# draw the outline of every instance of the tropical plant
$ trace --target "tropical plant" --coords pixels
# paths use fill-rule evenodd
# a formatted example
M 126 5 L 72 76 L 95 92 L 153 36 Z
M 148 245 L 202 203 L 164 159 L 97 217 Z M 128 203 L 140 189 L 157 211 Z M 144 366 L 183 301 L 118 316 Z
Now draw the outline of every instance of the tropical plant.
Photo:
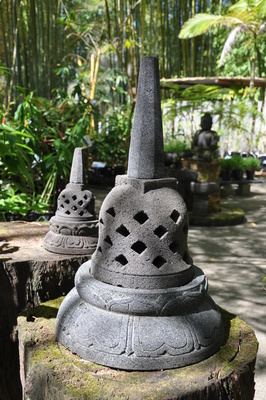
M 190 147 L 190 145 L 188 143 L 179 141 L 176 139 L 172 139 L 164 143 L 164 151 L 166 152 L 170 152 L 177 153 L 179 156 L 184 150 L 188 150 Z
M 233 155 L 230 161 L 231 162 L 231 166 L 232 170 L 243 171 L 245 168 L 245 163 L 243 157 L 240 155 Z
M 249 156 L 245 160 L 244 158 L 244 163 L 245 169 L 250 170 L 257 170 L 260 166 L 260 160 L 257 158 Z
M 250 87 L 252 90 L 254 86 L 255 70 L 255 63 L 257 63 L 258 75 L 262 76 L 261 54 L 260 54 L 257 42 L 260 35 L 263 35 L 266 31 L 266 0 L 241 0 L 229 7 L 227 15 L 217 15 L 205 13 L 199 13 L 185 23 L 182 28 L 179 34 L 179 38 L 184 39 L 191 38 L 203 34 L 220 27 L 224 27 L 230 30 L 221 55 L 219 63 L 220 67 L 225 61 L 227 56 L 230 55 L 236 43 L 236 40 L 242 32 L 242 37 L 245 41 L 245 45 L 249 50 L 249 57 L 251 65 L 250 82 Z
M 49 204 L 41 202 L 40 195 L 35 196 L 31 193 L 29 193 L 22 191 L 13 183 L 3 184 L 3 181 L 0 181 L 1 196 L 0 201 L 0 219 L 5 220 L 14 218 L 29 217 L 31 214 L 36 213 L 36 215 L 42 214 L 49 209 Z
M 231 171 L 233 170 L 233 166 L 232 159 L 230 158 L 222 158 L 218 161 L 220 161 L 221 171 Z
M 69 179 L 71 163 L 75 147 L 86 145 L 86 136 L 89 132 L 90 120 L 87 103 L 82 100 L 75 102 L 74 97 L 63 97 L 57 92 L 55 100 L 51 102 L 41 98 L 35 97 L 33 91 L 27 95 L 20 87 L 20 101 L 13 118 L 9 115 L 3 118 L 4 122 L 0 126 L 0 164 L 2 179 L 5 185 L 10 183 L 16 194 L 23 193 L 33 197 L 40 196 L 40 202 L 48 204 L 53 207 L 59 191 L 64 188 Z
M 131 108 L 127 106 L 122 106 L 115 109 L 111 108 L 107 111 L 101 124 L 101 129 L 92 136 L 91 135 L 92 143 L 91 153 L 94 160 L 105 161 L 107 165 L 113 167 L 122 166 L 126 166 L 129 146 L 132 118 Z
M 35 140 L 33 136 L 22 128 L 22 130 L 8 124 L 5 118 L 3 118 L 3 122 L 0 126 L 0 162 L 1 176 L 2 180 L 12 180 L 25 189 L 27 187 L 33 187 L 33 179 L 30 173 L 30 167 L 34 154 L 33 147 Z

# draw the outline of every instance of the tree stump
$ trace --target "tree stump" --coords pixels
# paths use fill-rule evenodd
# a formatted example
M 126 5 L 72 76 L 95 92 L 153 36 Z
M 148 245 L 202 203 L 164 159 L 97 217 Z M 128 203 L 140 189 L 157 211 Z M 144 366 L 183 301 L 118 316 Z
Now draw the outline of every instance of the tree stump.
M 201 400 L 251 400 L 254 396 L 254 370 L 258 344 L 253 330 L 243 321 L 236 316 L 221 309 L 226 331 L 226 341 L 219 351 L 211 357 L 199 363 L 186 367 L 176 369 L 144 372 L 132 372 L 112 369 L 83 360 L 71 353 L 55 340 L 55 319 L 61 299 L 55 301 L 49 301 L 25 313 L 18 318 L 18 331 L 20 352 L 22 388 L 25 400 L 90 399 L 99 399 L 103 400 L 118 399 L 138 400 L 142 399 Z
M 17 334 L 16 328 L 17 320 L 17 314 L 23 310 L 30 308 L 39 304 L 43 301 L 60 296 L 66 293 L 73 287 L 75 274 L 80 265 L 87 260 L 88 256 L 73 256 L 59 255 L 47 252 L 41 245 L 44 236 L 49 229 L 48 223 L 34 223 L 19 221 L 15 222 L 0 223 L 0 342 L 0 400 L 21 400 L 21 385 L 19 377 L 19 364 Z

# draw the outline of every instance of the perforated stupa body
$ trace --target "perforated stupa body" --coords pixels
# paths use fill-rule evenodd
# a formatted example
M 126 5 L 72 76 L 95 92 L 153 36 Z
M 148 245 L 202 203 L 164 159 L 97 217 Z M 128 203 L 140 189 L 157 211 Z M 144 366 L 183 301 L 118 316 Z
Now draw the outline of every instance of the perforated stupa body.
M 203 272 L 193 264 L 187 247 L 188 215 L 184 202 L 176 190 L 177 184 L 175 178 L 164 178 L 162 121 L 161 116 L 158 58 L 144 57 L 141 63 L 137 101 L 130 146 L 128 176 L 117 176 L 116 185 L 104 200 L 100 213 L 98 246 L 90 261 L 83 264 L 76 274 L 75 287 L 66 297 L 61 306 L 57 317 L 56 332 L 58 340 L 74 353 L 87 360 L 111 367 L 130 370 L 154 370 L 180 367 L 200 361 L 215 353 L 220 347 L 223 341 L 223 329 L 220 312 L 207 293 L 207 280 Z
M 98 222 L 94 210 L 94 205 L 95 199 L 87 184 L 85 175 L 86 161 L 85 149 L 81 148 L 75 148 L 71 170 L 70 181 L 58 197 L 57 202 L 57 210 L 55 216 L 50 219 L 50 230 L 46 235 L 43 242 L 43 246 L 46 250 L 57 253 L 66 254 L 92 254 L 96 249 L 98 237 Z

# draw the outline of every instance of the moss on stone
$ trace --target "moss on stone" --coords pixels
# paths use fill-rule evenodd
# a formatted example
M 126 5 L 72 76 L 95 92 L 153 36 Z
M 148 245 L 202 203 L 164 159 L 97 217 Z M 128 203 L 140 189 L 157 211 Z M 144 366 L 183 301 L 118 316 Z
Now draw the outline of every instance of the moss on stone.
M 240 224 L 245 222 L 245 212 L 240 208 L 234 207 L 226 204 L 221 204 L 220 208 L 221 208 L 220 212 L 214 213 L 209 213 L 205 216 L 197 215 L 191 213 L 189 217 L 190 219 L 190 224 L 196 226 L 230 226 Z

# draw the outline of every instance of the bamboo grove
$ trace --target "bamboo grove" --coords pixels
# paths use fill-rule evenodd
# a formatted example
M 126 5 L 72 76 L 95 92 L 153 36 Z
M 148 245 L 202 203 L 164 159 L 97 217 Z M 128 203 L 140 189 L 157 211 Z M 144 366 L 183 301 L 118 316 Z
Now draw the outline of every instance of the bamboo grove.
M 38 96 L 50 98 L 52 89 L 64 83 L 64 75 L 59 77 L 56 72 L 58 67 L 70 65 L 74 71 L 82 60 L 88 62 L 88 68 L 92 66 L 99 68 L 99 61 L 104 59 L 103 68 L 121 69 L 128 79 L 129 89 L 136 87 L 139 61 L 142 55 L 157 55 L 160 59 L 161 77 L 211 76 L 215 74 L 218 45 L 210 34 L 187 40 L 179 40 L 178 35 L 183 24 L 191 17 L 200 12 L 219 12 L 229 1 L 199 0 L 182 1 L 174 0 L 81 0 L 0 0 L 1 31 L 0 36 L 0 48 L 1 72 L 6 75 L 7 83 L 5 96 L 7 106 L 11 103 L 14 86 L 19 86 L 35 91 Z M 97 70 L 93 70 L 94 76 L 94 82 L 97 77 Z M 95 98 L 92 92 L 91 98 Z

